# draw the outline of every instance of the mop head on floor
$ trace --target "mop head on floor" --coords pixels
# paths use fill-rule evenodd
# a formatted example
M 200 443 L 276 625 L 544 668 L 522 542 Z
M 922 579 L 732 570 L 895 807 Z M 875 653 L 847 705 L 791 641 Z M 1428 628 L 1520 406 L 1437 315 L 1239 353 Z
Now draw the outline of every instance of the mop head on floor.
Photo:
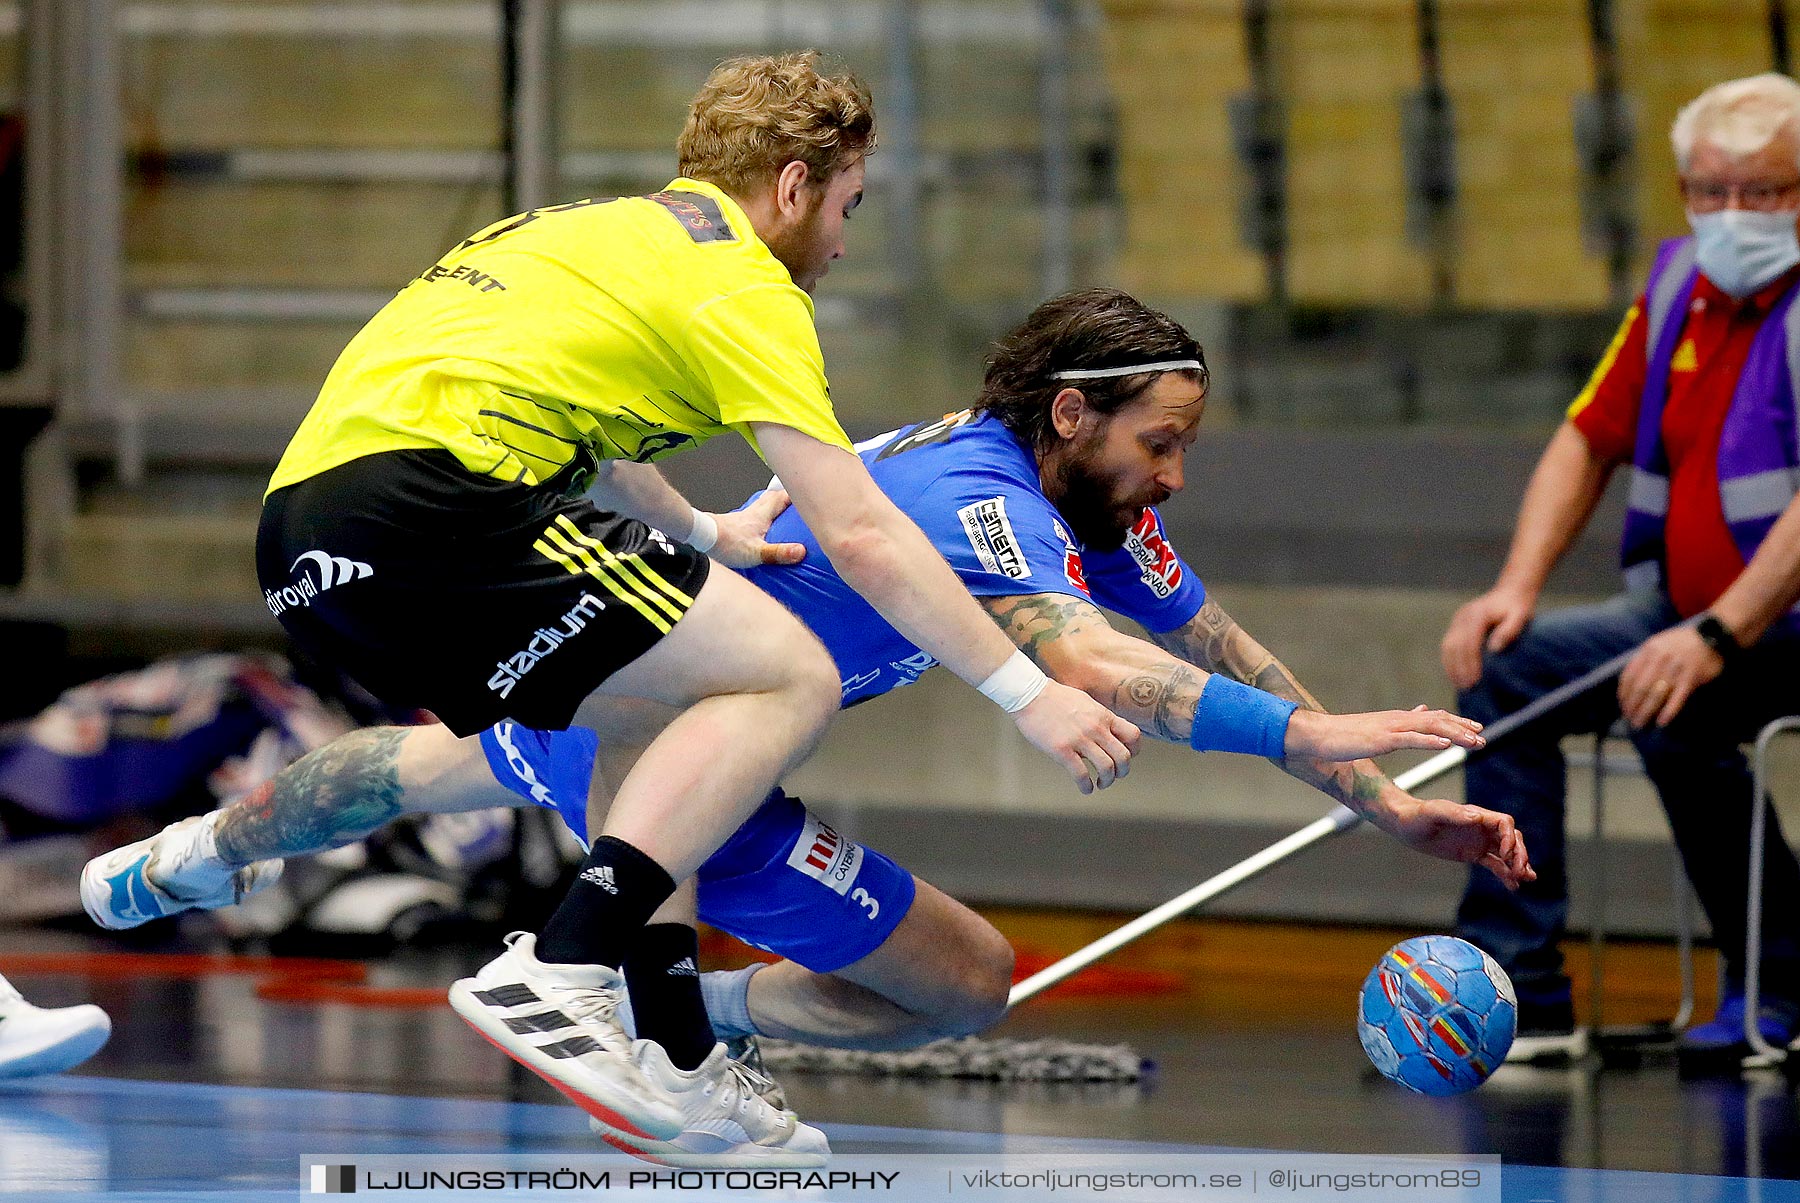
M 1129 1045 L 1095 1045 L 1052 1039 L 1029 1040 L 968 1037 L 939 1040 L 908 1051 L 876 1052 L 827 1048 L 770 1039 L 759 1040 L 764 1065 L 774 1072 L 969 1079 L 997 1081 L 1098 1082 L 1134 1082 L 1142 1079 L 1150 1065 Z

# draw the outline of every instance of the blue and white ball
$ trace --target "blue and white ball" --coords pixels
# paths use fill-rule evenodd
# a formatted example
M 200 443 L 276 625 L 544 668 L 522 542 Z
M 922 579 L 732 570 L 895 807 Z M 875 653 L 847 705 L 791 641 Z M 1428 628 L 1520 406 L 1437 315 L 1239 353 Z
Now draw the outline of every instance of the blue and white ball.
M 1502 1063 L 1515 1035 L 1517 1010 L 1515 991 L 1507 975 L 1493 959 L 1474 945 L 1451 936 L 1434 935 L 1410 938 L 1389 949 L 1366 978 L 1359 996 L 1358 1031 L 1363 1048 L 1376 1068 L 1387 1078 L 1415 1092 L 1435 1096 L 1458 1094 L 1476 1088 Z

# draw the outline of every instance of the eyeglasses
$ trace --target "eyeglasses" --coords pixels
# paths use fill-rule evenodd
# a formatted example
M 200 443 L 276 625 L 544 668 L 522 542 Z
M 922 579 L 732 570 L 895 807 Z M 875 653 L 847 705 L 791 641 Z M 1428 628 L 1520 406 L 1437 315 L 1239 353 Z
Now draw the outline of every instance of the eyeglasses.
M 1682 179 L 1681 190 L 1689 208 L 1695 213 L 1707 213 L 1722 210 L 1735 198 L 1740 209 L 1756 211 L 1774 211 L 1789 208 L 1800 194 L 1800 178 L 1780 183 L 1733 184 L 1720 181 Z

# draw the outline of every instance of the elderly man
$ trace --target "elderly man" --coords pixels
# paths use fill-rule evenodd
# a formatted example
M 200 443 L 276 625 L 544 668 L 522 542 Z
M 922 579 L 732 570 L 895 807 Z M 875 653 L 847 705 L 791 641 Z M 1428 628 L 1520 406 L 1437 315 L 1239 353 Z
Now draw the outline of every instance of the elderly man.
M 1472 875 L 1459 912 L 1458 933 L 1490 951 L 1512 975 L 1520 994 L 1521 1056 L 1582 1049 L 1558 946 L 1566 915 L 1563 734 L 1603 729 L 1623 715 L 1658 793 L 1728 969 L 1728 987 L 1715 1019 L 1682 1037 L 1682 1060 L 1688 1068 L 1732 1065 L 1743 1050 L 1747 836 L 1753 812 L 1752 781 L 1739 744 L 1770 718 L 1797 709 L 1800 656 L 1800 507 L 1793 503 L 1800 465 L 1796 449 L 1796 283 L 1800 281 L 1800 86 L 1785 76 L 1766 74 L 1713 86 L 1680 112 L 1671 132 L 1692 234 L 1659 249 L 1647 285 L 1545 452 L 1526 491 L 1508 558 L 1493 589 L 1459 609 L 1442 642 L 1442 659 L 1467 715 L 1489 721 L 1641 643 L 1614 691 L 1598 691 L 1469 764 L 1468 801 L 1515 814 L 1541 875 L 1514 895 Z M 1533 615 L 1546 576 L 1588 520 L 1612 472 L 1625 465 L 1631 477 L 1622 549 L 1626 591 L 1605 603 Z M 1800 1020 L 1800 873 L 1772 818 L 1766 873 L 1761 1031 L 1774 1044 L 1793 1040 Z M 1668 629 L 1699 614 L 1699 625 Z

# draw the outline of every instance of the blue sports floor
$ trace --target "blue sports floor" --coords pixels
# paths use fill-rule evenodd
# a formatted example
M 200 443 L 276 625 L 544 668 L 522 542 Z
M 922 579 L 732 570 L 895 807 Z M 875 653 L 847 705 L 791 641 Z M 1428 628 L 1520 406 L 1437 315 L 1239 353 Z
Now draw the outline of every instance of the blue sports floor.
M 1352 993 L 1335 971 L 1267 978 L 1210 969 L 1166 990 L 1182 957 L 1243 963 L 1223 924 L 1192 926 L 1169 936 L 1174 953 L 1116 978 L 1115 991 L 1040 1000 L 1009 1018 L 996 1035 L 1129 1043 L 1157 1062 L 1145 1083 L 1089 1086 L 783 1075 L 799 1114 L 825 1129 L 839 1154 L 1246 1151 L 1502 1157 L 1504 1203 L 1800 1203 L 1800 1113 L 1794 1081 L 1780 1074 L 1683 1081 L 1667 1060 L 1631 1067 L 1507 1068 L 1473 1094 L 1440 1101 L 1409 1095 L 1374 1077 L 1352 1033 Z M 0 931 L 0 970 L 42 1006 L 97 1001 L 113 1016 L 113 1040 L 72 1075 L 0 1083 L 0 1199 L 296 1200 L 301 1156 L 404 1154 L 603 1155 L 580 1113 L 478 1039 L 443 1005 L 443 985 L 488 957 L 478 948 L 358 965 L 342 961 L 233 960 L 186 955 L 180 943 L 140 953 L 92 937 Z M 1365 966 L 1387 941 L 1383 933 L 1356 933 L 1345 960 Z M 1247 929 L 1258 948 L 1284 937 L 1265 925 Z M 469 1198 L 527 1198 L 533 1195 L 484 1192 Z
M 589 1156 L 596 1152 L 583 1115 L 568 1107 L 545 1104 L 139 1081 L 66 1075 L 32 1082 L 0 1085 L 0 1191 L 12 1197 L 121 1201 L 201 1198 L 226 1203 L 286 1203 L 297 1197 L 299 1158 L 324 1152 L 345 1155 L 520 1152 Z M 1508 1164 L 1503 1175 L 1504 1203 L 1569 1200 L 1587 1203 L 1785 1203 L 1800 1200 L 1800 1182 Z M 827 1123 L 834 1149 L 842 1153 L 1056 1151 L 1215 1151 L 1195 1146 Z

